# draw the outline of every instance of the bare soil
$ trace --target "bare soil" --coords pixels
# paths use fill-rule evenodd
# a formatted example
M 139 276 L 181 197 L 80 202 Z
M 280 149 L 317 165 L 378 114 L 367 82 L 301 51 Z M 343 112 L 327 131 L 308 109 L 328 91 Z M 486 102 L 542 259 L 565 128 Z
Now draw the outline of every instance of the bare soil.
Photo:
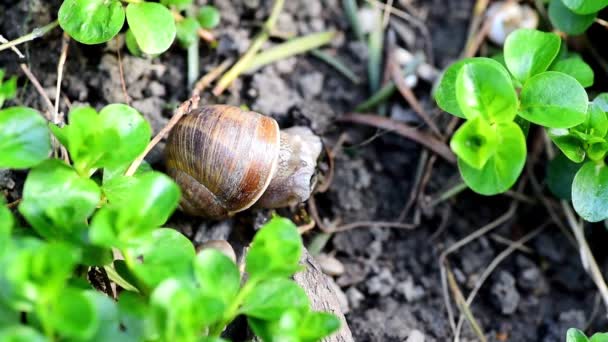
M 425 211 L 420 204 L 449 188 L 458 181 L 458 169 L 438 159 L 419 199 L 404 218 L 404 222 L 417 222 L 414 230 L 366 226 L 331 235 L 322 253 L 336 257 L 345 267 L 345 272 L 334 279 L 346 301 L 347 319 L 356 341 L 412 341 L 422 333 L 425 342 L 453 340 L 453 336 L 443 299 L 440 272 L 440 255 L 447 247 L 505 213 L 514 199 L 507 196 L 485 198 L 466 191 Z M 347 142 L 335 157 L 335 176 L 328 192 L 315 195 L 317 208 L 326 226 L 336 217 L 343 223 L 362 221 L 394 221 L 399 218 L 415 185 L 422 152 L 420 146 L 393 133 L 366 127 L 335 123 L 337 118 L 350 111 L 369 95 L 366 82 L 355 85 L 324 63 L 308 54 L 279 62 L 242 77 L 220 99 L 205 93 L 203 102 L 243 105 L 276 118 L 282 127 L 306 124 L 322 136 L 327 147 L 332 148 L 342 133 L 348 133 Z M 584 271 L 576 248 L 555 225 L 550 224 L 522 250 L 516 251 L 499 264 L 474 301 L 471 309 L 489 341 L 563 341 L 567 327 L 604 331 L 608 322 L 594 286 Z M 121 86 L 119 63 L 123 65 L 129 102 L 149 119 L 155 131 L 163 127 L 177 104 L 188 98 L 190 91 L 186 85 L 186 52 L 175 47 L 155 60 L 133 58 L 122 48 L 120 58 L 115 46 L 85 46 L 71 41 L 63 82 L 61 108 L 64 113 L 77 104 L 89 104 L 99 109 L 109 103 L 127 101 Z M 394 2 L 408 4 L 430 32 L 430 41 L 426 41 L 422 32 L 408 21 L 396 19 L 406 31 L 397 35 L 396 44 L 413 52 L 424 51 L 431 43 L 433 59 L 426 61 L 440 70 L 459 57 L 463 49 L 474 0 L 419 0 Z M 289 0 L 286 4 L 278 26 L 280 31 L 304 34 L 329 29 L 341 31 L 338 37 L 327 49 L 365 80 L 367 59 L 365 45 L 355 39 L 342 12 L 339 0 Z M 448 257 L 449 267 L 465 297 L 492 260 L 505 248 L 504 239 L 517 240 L 546 221 L 549 217 L 543 206 L 533 203 L 521 203 L 515 215 L 495 231 L 476 240 Z M 201 66 L 205 72 L 230 57 L 234 58 L 243 53 L 272 5 L 270 0 L 211 1 L 222 11 L 222 22 L 217 32 L 219 43 L 216 49 L 201 47 Z M 44 37 L 19 47 L 27 56 L 22 62 L 12 53 L 0 53 L 0 66 L 10 75 L 22 75 L 18 63 L 27 63 L 53 101 L 62 33 L 57 29 Z M 227 221 L 209 222 L 176 213 L 168 225 L 180 230 L 198 244 L 209 239 L 227 238 L 244 242 L 269 213 L 257 211 L 245 213 Z M 15 1 L 1 0 L 0 5 L 0 34 L 9 39 L 22 35 L 55 19 L 60 1 L 25 0 Z M 406 102 L 397 93 L 387 104 L 388 116 L 427 129 Z M 420 80 L 415 88 L 416 95 L 442 129 L 447 126 L 450 116 L 436 109 L 430 95 L 432 85 Z M 19 199 L 25 175 L 21 172 L 0 171 L 0 190 L 11 201 Z M 17 98 L 7 105 L 26 105 L 43 110 L 46 106 L 25 77 L 20 77 L 21 89 Z M 588 229 L 589 240 L 604 271 L 608 265 L 604 245 L 607 229 L 602 226 Z M 147 159 L 154 167 L 162 170 L 162 143 Z M 308 209 L 303 205 L 279 212 L 296 220 Z M 465 323 L 461 341 L 477 341 L 469 325 Z M 307 242 L 320 241 L 318 228 L 305 236 Z M 543 175 L 545 159 L 541 156 L 534 167 L 537 174 Z M 529 184 L 523 188 L 526 195 L 533 194 Z M 329 167 L 325 158 L 321 166 L 324 171 Z

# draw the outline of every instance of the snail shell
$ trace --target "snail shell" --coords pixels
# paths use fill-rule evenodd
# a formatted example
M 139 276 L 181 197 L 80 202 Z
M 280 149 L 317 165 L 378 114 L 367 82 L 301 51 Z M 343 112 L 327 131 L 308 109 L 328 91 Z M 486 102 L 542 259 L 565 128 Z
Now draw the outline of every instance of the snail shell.
M 194 110 L 180 120 L 170 133 L 167 143 L 166 154 L 167 173 L 179 184 L 182 190 L 181 209 L 191 215 L 213 218 L 222 218 L 250 208 L 262 198 L 258 206 L 268 208 L 285 206 L 308 199 L 314 184 L 314 177 L 316 162 L 322 147 L 320 139 L 307 128 L 299 128 L 294 130 L 281 132 L 276 120 L 251 111 L 244 111 L 237 107 L 222 105 L 213 105 Z

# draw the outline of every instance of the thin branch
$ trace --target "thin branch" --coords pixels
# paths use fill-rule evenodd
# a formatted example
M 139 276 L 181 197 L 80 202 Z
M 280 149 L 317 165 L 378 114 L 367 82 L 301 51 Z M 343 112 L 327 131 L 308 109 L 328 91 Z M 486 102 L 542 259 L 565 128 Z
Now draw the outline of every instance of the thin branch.
M 125 174 L 127 176 L 132 176 L 136 171 L 146 156 L 161 140 L 175 125 L 179 120 L 193 108 L 195 108 L 198 103 L 199 99 L 198 97 L 193 97 L 180 105 L 175 112 L 173 116 L 169 121 L 166 126 L 161 129 L 157 135 L 152 139 L 146 148 L 133 162 L 129 167 Z
M 36 28 L 31 32 L 23 36 L 8 42 L 4 43 L 0 45 L 0 52 L 6 49 L 11 48 L 26 42 L 31 41 L 38 38 L 43 36 L 50 31 L 59 25 L 57 19 L 51 23 L 39 28 Z
M 48 112 L 45 112 L 45 116 L 47 120 L 52 122 L 52 118 L 51 113 L 53 113 L 55 109 L 53 104 L 38 80 L 34 75 L 26 64 L 19 64 L 22 70 L 34 86 L 38 93 L 40 94 L 48 108 Z

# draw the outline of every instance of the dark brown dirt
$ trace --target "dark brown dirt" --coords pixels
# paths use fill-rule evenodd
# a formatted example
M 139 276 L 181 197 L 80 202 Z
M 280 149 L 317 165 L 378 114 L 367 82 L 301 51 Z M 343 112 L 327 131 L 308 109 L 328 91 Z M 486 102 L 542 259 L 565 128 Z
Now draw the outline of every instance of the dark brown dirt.
M 310 56 L 298 56 L 261 69 L 254 74 L 241 77 L 225 96 L 217 98 L 205 93 L 204 102 L 244 105 L 276 118 L 283 127 L 295 124 L 310 125 L 331 148 L 343 131 L 349 134 L 347 145 L 336 157 L 335 177 L 329 192 L 315 196 L 322 218 L 340 218 L 342 222 L 381 220 L 392 221 L 399 217 L 410 195 L 422 150 L 414 143 L 389 133 L 351 125 L 336 125 L 334 120 L 368 96 L 366 82 L 355 86 L 329 66 Z M 505 212 L 512 199 L 508 197 L 487 198 L 464 192 L 453 199 L 424 212 L 417 209 L 420 224 L 413 230 L 365 227 L 333 235 L 323 250 L 345 264 L 345 274 L 334 278 L 348 300 L 348 321 L 357 341 L 405 341 L 417 331 L 425 336 L 425 341 L 450 341 L 453 337 L 442 296 L 438 256 L 447 247 Z M 560 230 L 551 225 L 527 245 L 532 251 L 514 253 L 498 266 L 475 300 L 472 309 L 489 341 L 563 341 L 566 329 L 572 327 L 600 330 L 607 326 L 605 310 L 598 300 L 597 292 L 582 268 L 577 251 Z M 146 60 L 132 57 L 121 50 L 127 88 L 132 104 L 150 120 L 155 130 L 163 126 L 175 106 L 189 96 L 185 83 L 186 53 L 176 47 L 158 59 Z M 98 108 L 113 102 L 123 102 L 116 51 L 105 46 L 85 46 L 71 42 L 62 93 L 71 102 L 61 101 L 61 111 L 68 112 L 70 104 L 87 103 Z M 286 4 L 279 26 L 282 31 L 303 34 L 331 28 L 341 31 L 339 38 L 328 49 L 364 79 L 366 74 L 366 48 L 354 38 L 341 11 L 339 0 L 289 0 Z M 435 68 L 442 69 L 461 54 L 473 5 L 473 0 L 394 1 L 411 4 L 430 32 Z M 217 50 L 201 48 L 201 65 L 205 71 L 228 57 L 235 57 L 245 49 L 271 6 L 268 0 L 228 1 L 210 1 L 222 10 L 223 21 L 218 32 L 220 40 Z M 34 0 L 11 1 L 0 1 L 0 34 L 11 40 L 55 19 L 60 1 Z M 450 267 L 465 296 L 493 258 L 507 247 L 488 234 L 450 256 Z M 168 224 L 181 230 L 198 244 L 206 240 L 239 236 L 242 231 L 234 227 L 246 226 L 251 235 L 251 226 L 262 223 L 268 213 L 250 212 L 224 222 L 206 222 L 177 213 Z M 53 99 L 56 80 L 56 68 L 61 46 L 61 32 L 56 30 L 43 38 L 19 47 L 27 56 L 25 60 Z M 540 205 L 521 204 L 515 217 L 493 233 L 515 241 L 539 225 L 549 216 Z M 17 99 L 7 105 L 26 105 L 43 110 L 45 105 L 20 71 L 17 58 L 11 52 L 1 52 L 0 65 L 10 75 L 19 75 L 22 88 Z M 457 169 L 440 161 L 435 166 L 423 198 L 444 191 L 457 179 Z M 18 199 L 25 174 L 0 170 L 0 190 L 11 201 Z M 418 97 L 443 127 L 449 119 L 448 115 L 435 110 L 430 95 L 431 84 L 420 81 L 415 90 Z M 604 227 L 594 227 L 588 235 L 604 271 L 608 265 L 602 241 L 607 239 Z M 399 21 L 413 34 L 408 46 L 400 36 L 396 44 L 412 51 L 422 51 L 426 45 L 422 33 L 407 22 Z M 417 120 L 407 103 L 395 94 L 389 104 L 389 114 Z M 162 145 L 147 159 L 156 167 L 162 169 Z M 461 341 L 477 340 L 466 323 Z M 279 212 L 293 218 L 304 206 Z M 308 241 L 315 240 L 320 234 L 316 231 L 306 237 Z M 404 221 L 411 222 L 416 216 L 410 212 Z M 542 159 L 538 165 L 539 174 L 543 174 Z

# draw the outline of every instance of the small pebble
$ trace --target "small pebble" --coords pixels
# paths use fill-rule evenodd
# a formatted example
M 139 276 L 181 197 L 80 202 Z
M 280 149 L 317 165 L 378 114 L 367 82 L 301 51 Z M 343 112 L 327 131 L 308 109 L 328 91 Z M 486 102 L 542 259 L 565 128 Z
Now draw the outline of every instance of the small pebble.
M 425 334 L 420 331 L 415 329 L 411 331 L 406 341 L 407 342 L 424 342 L 425 340 Z
M 345 270 L 344 266 L 339 260 L 334 257 L 330 256 L 326 254 L 320 254 L 316 256 L 315 255 L 315 259 L 319 264 L 323 272 L 328 275 L 333 276 L 339 276 L 344 274 Z
M 228 257 L 234 262 L 236 263 L 236 255 L 234 250 L 232 246 L 225 240 L 209 240 L 200 245 L 198 249 L 199 252 L 206 249 L 214 249 L 222 253 Z

